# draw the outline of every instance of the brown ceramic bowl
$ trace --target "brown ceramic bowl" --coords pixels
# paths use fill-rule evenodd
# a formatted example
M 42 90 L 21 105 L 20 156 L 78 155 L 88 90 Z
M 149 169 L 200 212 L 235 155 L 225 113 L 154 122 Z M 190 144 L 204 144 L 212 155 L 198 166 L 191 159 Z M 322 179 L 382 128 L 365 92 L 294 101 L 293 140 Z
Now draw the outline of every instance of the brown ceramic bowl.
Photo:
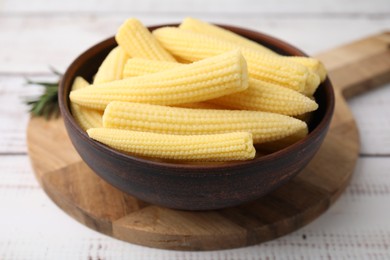
M 331 83 L 328 78 L 319 88 L 315 94 L 319 107 L 309 125 L 310 132 L 307 137 L 288 147 L 265 156 L 246 161 L 214 165 L 166 163 L 140 158 L 119 152 L 89 138 L 87 134 L 79 127 L 73 118 L 69 108 L 69 94 L 73 80 L 78 75 L 90 80 L 109 51 L 116 46 L 115 38 L 109 38 L 87 50 L 74 61 L 67 70 L 60 85 L 59 96 L 60 109 L 64 120 L 67 131 L 76 149 L 85 162 L 103 179 L 117 188 L 142 200 L 158 205 L 176 209 L 195 210 L 210 210 L 238 205 L 259 198 L 287 182 L 305 167 L 318 150 L 327 132 L 332 117 L 334 106 L 334 96 Z M 306 56 L 303 52 L 284 42 L 264 34 L 240 28 L 228 26 L 223 27 L 260 43 L 282 54 L 287 55 Z M 148 29 L 152 30 L 162 26 L 155 26 Z

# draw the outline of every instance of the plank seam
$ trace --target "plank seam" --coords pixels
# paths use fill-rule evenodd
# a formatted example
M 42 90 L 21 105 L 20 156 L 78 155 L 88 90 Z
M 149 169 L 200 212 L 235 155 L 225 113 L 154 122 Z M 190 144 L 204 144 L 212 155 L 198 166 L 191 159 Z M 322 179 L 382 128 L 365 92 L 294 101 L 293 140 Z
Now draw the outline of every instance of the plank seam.
M 361 153 L 360 152 L 359 157 L 364 158 L 388 158 L 390 157 L 390 153 L 382 153 L 384 154 L 380 153 Z
M 0 152 L 0 156 L 5 156 L 3 157 L 12 156 L 26 156 L 29 154 L 26 152 Z

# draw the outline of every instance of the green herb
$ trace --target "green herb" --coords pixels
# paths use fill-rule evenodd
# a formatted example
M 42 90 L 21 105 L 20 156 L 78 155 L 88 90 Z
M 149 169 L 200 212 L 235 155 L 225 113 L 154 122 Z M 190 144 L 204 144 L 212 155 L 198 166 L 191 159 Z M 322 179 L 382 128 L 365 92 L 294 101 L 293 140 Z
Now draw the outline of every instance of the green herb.
M 34 116 L 44 116 L 47 120 L 53 117 L 56 118 L 59 116 L 58 93 L 58 88 L 59 84 L 62 74 L 55 70 L 56 69 L 51 68 L 52 72 L 60 78 L 55 82 L 44 82 L 34 81 L 27 79 L 27 85 L 38 85 L 44 87 L 44 91 L 42 95 L 36 98 L 25 101 L 26 104 L 30 107 L 29 112 Z

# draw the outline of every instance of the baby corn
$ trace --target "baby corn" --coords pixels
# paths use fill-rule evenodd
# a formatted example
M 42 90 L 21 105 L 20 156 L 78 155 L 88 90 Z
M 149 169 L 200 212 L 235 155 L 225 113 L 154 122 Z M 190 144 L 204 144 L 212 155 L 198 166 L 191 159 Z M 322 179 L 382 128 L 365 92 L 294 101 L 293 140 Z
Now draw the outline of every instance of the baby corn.
M 307 132 L 307 127 L 306 123 L 292 117 L 271 113 L 254 111 L 236 110 L 221 110 L 180 108 L 127 102 L 111 102 L 105 110 L 103 117 L 103 126 L 107 128 L 113 128 L 170 134 L 185 135 L 192 135 L 234 132 L 251 132 L 253 136 L 253 143 L 262 143 L 277 140 L 301 131 Z
M 95 76 L 93 82 L 94 84 L 98 84 L 108 82 L 110 81 L 122 79 L 122 75 L 125 64 L 129 57 L 120 46 L 117 46 L 110 52 L 102 63 L 98 70 L 98 71 Z
M 137 57 L 158 60 L 175 61 L 171 54 L 170 54 L 158 43 L 154 37 L 146 27 L 142 25 L 140 21 L 134 18 L 132 18 L 127 20 L 122 24 L 117 33 L 115 37 L 117 42 L 125 51 L 130 57 Z
M 88 129 L 102 126 L 102 119 L 103 111 L 96 110 L 82 107 L 77 105 L 78 104 L 71 104 L 71 108 L 72 114 L 76 121 L 83 130 L 85 131 Z
M 324 65 L 321 61 L 314 58 L 307 57 L 293 56 L 287 56 L 284 58 L 289 59 L 289 60 L 300 64 L 303 65 L 308 68 L 315 73 L 319 77 L 320 81 L 321 82 L 322 82 L 326 79 L 327 73 L 326 69 Z
M 280 55 L 275 52 L 264 46 L 223 28 L 197 19 L 191 18 L 187 18 L 180 24 L 179 28 L 212 36 L 217 37 L 221 39 L 226 40 L 239 45 L 272 55 Z M 326 77 L 326 70 L 323 64 L 318 60 L 313 58 L 307 57 L 297 57 L 284 57 L 290 60 L 301 64 L 305 66 L 314 72 L 319 76 L 321 83 Z
M 71 91 L 78 90 L 86 87 L 89 86 L 89 83 L 83 78 L 79 76 L 77 76 L 74 80 L 73 85 L 72 83 Z
M 238 50 L 234 50 L 214 57 L 190 64 L 158 73 L 125 79 L 97 85 L 93 85 L 70 93 L 70 97 L 71 101 L 83 106 L 95 109 L 104 110 L 107 104 L 112 101 L 125 101 L 156 104 L 169 105 L 182 104 L 203 101 L 245 90 L 248 86 L 248 79 L 246 63 L 244 58 Z
M 186 17 L 179 26 L 180 29 L 188 30 L 191 31 L 208 35 L 218 37 L 225 40 L 247 47 L 257 49 L 263 52 L 271 55 L 276 53 L 270 49 L 258 43 L 245 38 L 235 33 L 217 26 L 194 18 Z
M 270 112 L 293 116 L 302 114 L 316 110 L 319 107 L 315 101 L 296 91 L 289 89 L 270 83 L 253 79 L 249 79 L 249 86 L 247 90 L 229 95 L 223 96 L 219 98 L 208 101 L 207 103 L 214 103 L 226 108 L 240 109 L 261 111 Z M 170 62 L 153 61 L 144 59 L 130 59 L 125 67 L 125 71 L 127 70 L 127 74 L 124 72 L 125 76 L 130 75 L 135 76 L 158 72 L 172 68 L 173 67 L 188 66 L 185 64 Z M 196 108 L 196 106 L 179 106 L 182 107 Z
M 115 149 L 126 152 L 131 153 L 132 155 L 175 160 L 198 161 L 223 161 L 244 160 L 253 159 L 255 155 L 255 149 L 253 145 L 251 134 L 247 132 L 240 132 L 220 134 L 202 135 L 192 136 L 194 135 L 175 135 L 115 129 L 103 128 L 94 128 L 87 130 L 88 135 L 93 139 L 105 144 Z
M 129 77 L 145 75 L 146 74 L 150 74 L 178 67 L 186 64 L 183 64 L 175 62 L 164 61 L 152 60 L 140 58 L 130 58 L 125 65 L 123 72 L 123 77 L 125 78 Z
M 279 86 L 271 83 L 263 82 L 253 79 L 249 79 L 249 86 L 247 90 L 215 99 L 209 101 L 209 102 L 236 109 L 262 111 L 276 113 L 291 116 L 299 115 L 316 110 L 319 106 L 315 101 L 296 91 Z
M 101 127 L 102 125 L 102 118 L 103 112 L 101 111 L 85 108 L 71 102 L 70 104 L 70 108 L 73 116 L 75 120 L 83 130 L 88 130 L 86 129 L 97 127 Z M 76 77 L 72 86 L 72 90 L 76 90 L 81 89 L 86 87 L 90 84 L 81 77 Z
M 317 81 L 312 80 L 314 76 L 318 76 L 308 70 L 305 66 L 274 55 L 268 55 L 252 49 L 240 46 L 236 44 L 210 36 L 181 29 L 172 27 L 163 27 L 152 32 L 161 44 L 174 55 L 188 61 L 195 61 L 219 54 L 239 47 L 248 64 L 248 71 L 250 76 L 256 79 L 281 85 L 303 93 L 305 90 L 306 85 L 315 84 L 319 84 L 319 77 Z M 311 89 L 315 86 L 309 86 Z M 310 74 L 314 74 L 310 78 Z

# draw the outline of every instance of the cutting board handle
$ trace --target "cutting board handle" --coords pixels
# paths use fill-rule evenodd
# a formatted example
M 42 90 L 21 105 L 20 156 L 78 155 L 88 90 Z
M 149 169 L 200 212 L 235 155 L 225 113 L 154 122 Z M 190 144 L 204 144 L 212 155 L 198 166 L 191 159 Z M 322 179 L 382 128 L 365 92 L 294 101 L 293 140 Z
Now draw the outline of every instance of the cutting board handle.
M 390 30 L 376 35 L 371 36 L 349 44 L 316 55 L 316 58 L 320 59 L 325 65 L 328 71 L 328 74 L 336 90 L 340 92 L 346 99 L 371 89 L 382 85 L 390 81 Z
M 335 134 L 342 135 L 348 133 L 346 138 L 359 140 L 356 125 L 353 115 L 348 106 L 345 100 L 354 96 L 365 92 L 376 87 L 381 86 L 390 81 L 390 32 L 384 32 L 351 43 L 316 55 L 316 58 L 320 59 L 324 64 L 328 71 L 328 75 L 333 84 L 335 91 L 335 111 L 332 122 L 330 127 Z M 352 128 L 357 131 L 352 136 L 348 131 Z

